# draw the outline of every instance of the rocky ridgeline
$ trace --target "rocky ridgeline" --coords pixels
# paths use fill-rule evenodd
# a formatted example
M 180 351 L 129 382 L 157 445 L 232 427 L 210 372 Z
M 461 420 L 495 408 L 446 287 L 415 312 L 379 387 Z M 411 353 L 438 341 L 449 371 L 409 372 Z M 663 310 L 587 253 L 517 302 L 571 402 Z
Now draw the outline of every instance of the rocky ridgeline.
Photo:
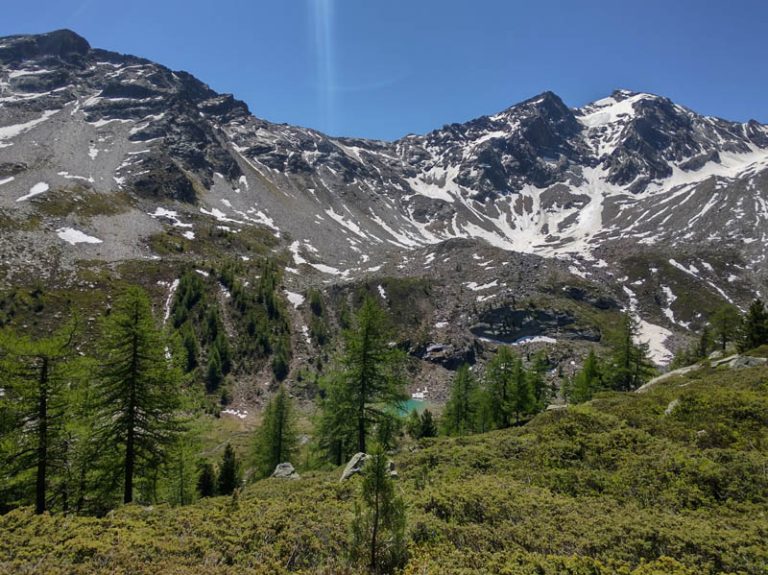
M 296 291 L 310 284 L 341 283 L 377 275 L 442 277 L 444 283 L 464 286 L 461 307 L 482 307 L 459 323 L 477 337 L 506 341 L 519 337 L 552 336 L 593 340 L 598 334 L 573 322 L 561 309 L 541 309 L 533 313 L 493 302 L 520 293 L 531 274 L 522 270 L 517 278 L 500 277 L 502 258 L 510 265 L 518 252 L 542 258 L 576 290 L 599 285 L 603 304 L 630 309 L 650 325 L 648 337 L 663 338 L 701 322 L 681 296 L 684 290 L 710 300 L 747 302 L 766 278 L 763 230 L 768 219 L 768 128 L 756 122 L 738 123 L 699 115 L 660 96 L 623 91 L 575 110 L 549 91 L 493 115 L 390 142 L 330 137 L 310 129 L 274 124 L 253 116 L 243 102 L 215 92 L 194 77 L 141 58 L 95 49 L 74 33 L 64 30 L 42 35 L 0 38 L 0 218 L 6 274 L 38 262 L 44 253 L 63 265 L 81 260 L 156 259 L 149 238 L 164 231 L 193 251 L 201 230 L 216 226 L 233 233 L 252 227 L 268 229 L 291 260 L 286 282 Z M 477 254 L 488 249 L 499 250 L 494 266 Z M 450 247 L 461 241 L 470 243 L 468 250 Z M 52 210 L 51 197 L 66 204 Z M 33 272 L 42 275 L 52 266 L 44 265 Z M 472 348 L 458 343 L 461 355 Z

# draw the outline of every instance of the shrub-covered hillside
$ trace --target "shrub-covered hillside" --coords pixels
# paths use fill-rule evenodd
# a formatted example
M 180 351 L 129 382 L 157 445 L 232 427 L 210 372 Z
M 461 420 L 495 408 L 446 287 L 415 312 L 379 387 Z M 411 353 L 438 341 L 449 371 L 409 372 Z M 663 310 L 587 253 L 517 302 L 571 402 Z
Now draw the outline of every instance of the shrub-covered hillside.
M 468 437 L 429 439 L 393 455 L 399 474 L 396 486 L 406 501 L 409 557 L 404 573 L 670 574 L 767 573 L 768 562 L 768 367 L 734 370 L 727 367 L 701 370 L 665 381 L 644 394 L 604 394 L 583 405 L 542 413 L 525 426 Z M 360 478 L 339 482 L 340 470 L 304 474 L 300 480 L 267 479 L 251 484 L 236 496 L 207 498 L 185 508 L 124 506 L 101 518 L 37 515 L 28 507 L 0 516 L 0 573 L 354 573 L 366 571 L 346 559 L 355 503 L 359 501 Z

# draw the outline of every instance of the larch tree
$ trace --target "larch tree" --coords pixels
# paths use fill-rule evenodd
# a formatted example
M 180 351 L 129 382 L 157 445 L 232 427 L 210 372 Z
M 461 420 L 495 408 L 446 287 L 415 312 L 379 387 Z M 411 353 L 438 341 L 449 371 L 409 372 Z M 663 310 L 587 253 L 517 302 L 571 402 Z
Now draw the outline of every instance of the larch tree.
M 366 564 L 371 573 L 390 573 L 403 566 L 407 559 L 406 517 L 405 504 L 396 491 L 396 486 L 389 473 L 389 466 L 385 450 L 376 444 L 363 467 L 360 500 L 355 506 L 355 515 L 352 526 L 350 551 L 353 561 Z
M 219 469 L 217 483 L 217 492 L 221 495 L 228 495 L 233 493 L 240 483 L 240 466 L 235 452 L 230 443 L 227 443 L 222 457 L 222 461 Z
M 325 439 L 325 443 L 344 442 L 345 450 L 352 446 L 345 435 L 352 431 L 354 435 L 354 448 L 360 452 L 365 452 L 368 438 L 376 423 L 406 398 L 401 370 L 403 359 L 402 353 L 390 344 L 388 324 L 385 313 L 374 299 L 367 295 L 354 319 L 352 328 L 343 332 L 344 347 L 337 372 L 330 378 L 323 405 L 324 415 L 321 427 L 325 434 L 336 434 Z
M 438 433 L 438 429 L 433 416 L 429 409 L 425 409 L 422 413 L 420 417 L 419 434 L 419 438 L 423 438 L 436 437 Z
M 446 404 L 441 421 L 442 431 L 447 435 L 466 435 L 474 430 L 476 407 L 477 383 L 468 365 L 463 364 L 456 373 L 453 379 L 450 396 Z
M 178 434 L 167 450 L 167 455 L 164 462 L 162 480 L 162 500 L 167 501 L 175 505 L 186 505 L 194 501 L 196 492 L 200 460 L 199 454 L 201 449 L 200 435 L 198 430 L 191 428 L 183 433 Z
M 537 410 L 546 407 L 551 395 L 551 388 L 547 385 L 546 376 L 547 372 L 550 368 L 550 361 L 546 350 L 541 350 L 535 353 L 531 360 L 530 368 L 528 374 L 533 392 L 536 400 Z
M 757 299 L 753 301 L 745 315 L 741 330 L 741 337 L 739 343 L 739 351 L 747 351 L 768 343 L 768 311 L 761 299 Z
M 73 368 L 75 323 L 64 327 L 48 338 L 35 340 L 8 332 L 0 333 L 0 386 L 5 405 L 0 407 L 8 429 L 0 457 L 7 460 L 3 464 L 13 477 L 8 478 L 10 483 L 20 479 L 23 483 L 27 472 L 31 472 L 34 484 L 35 513 L 41 514 L 47 510 L 51 475 L 56 463 L 62 464 L 66 445 L 64 438 L 67 419 L 69 414 L 67 397 L 75 377 Z
M 622 321 L 620 335 L 616 343 L 610 366 L 611 371 L 610 378 L 613 389 L 620 391 L 631 391 L 639 387 L 648 380 L 655 371 L 648 356 L 649 352 L 647 343 L 636 344 L 635 342 L 638 332 L 637 322 L 628 314 L 624 314 Z
M 574 377 L 569 399 L 574 403 L 581 403 L 590 400 L 596 392 L 604 388 L 602 368 L 598 359 L 593 350 L 591 350 L 584 362 L 582 368 Z
M 717 308 L 710 318 L 713 334 L 719 345 L 722 351 L 725 351 L 728 344 L 736 340 L 739 332 L 742 321 L 741 314 L 737 308 L 731 304 L 724 304 Z
M 216 471 L 214 465 L 209 462 L 205 462 L 200 465 L 199 472 L 196 488 L 200 497 L 210 497 L 215 495 L 217 480 Z
M 167 342 L 155 323 L 148 297 L 141 288 L 131 287 L 116 301 L 111 314 L 106 318 L 100 343 L 99 412 L 100 435 L 106 445 L 115 446 L 118 450 L 117 460 L 122 471 L 123 501 L 129 503 L 133 502 L 135 478 L 142 465 L 156 469 L 165 458 L 165 450 L 182 428 L 176 417 L 179 400 L 180 375 L 168 355 Z
M 535 411 L 536 400 L 531 379 L 524 368 L 521 359 L 514 354 L 508 347 L 502 346 L 488 365 L 485 376 L 485 385 L 490 397 L 494 425 L 498 428 L 505 428 L 510 426 L 513 421 L 519 422 L 522 417 Z
M 701 359 L 707 357 L 711 350 L 714 344 L 714 340 L 712 331 L 709 325 L 705 324 L 702 328 L 695 350 L 697 358 Z
M 284 387 L 280 386 L 279 390 L 272 398 L 267 405 L 262 423 L 256 434 L 255 447 L 255 456 L 258 472 L 261 477 L 268 477 L 280 463 L 289 462 L 296 452 L 298 441 L 295 424 L 294 408 L 290 397 Z
M 355 452 L 356 440 L 356 429 L 354 417 L 355 413 L 351 395 L 347 390 L 340 372 L 332 372 L 320 380 L 321 395 L 319 403 L 320 407 L 319 418 L 316 425 L 318 433 L 318 445 L 330 461 L 336 465 L 341 465 L 347 457 Z

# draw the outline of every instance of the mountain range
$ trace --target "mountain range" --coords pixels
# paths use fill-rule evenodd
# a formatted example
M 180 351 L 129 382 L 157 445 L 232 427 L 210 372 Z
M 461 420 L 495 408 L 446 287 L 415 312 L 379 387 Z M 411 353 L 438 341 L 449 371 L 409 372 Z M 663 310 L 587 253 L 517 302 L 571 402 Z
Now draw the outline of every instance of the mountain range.
M 66 281 L 85 263 L 155 262 L 209 253 L 202 247 L 215 231 L 241 237 L 258 232 L 269 238 L 270 250 L 283 256 L 285 290 L 297 308 L 311 285 L 330 290 L 364 281 L 377 286 L 382 298 L 387 299 L 386 277 L 428 278 L 435 283 L 425 327 L 433 351 L 451 345 L 468 349 L 478 341 L 514 343 L 523 340 L 600 339 L 599 329 L 575 321 L 551 299 L 565 298 L 601 309 L 626 308 L 639 319 L 641 340 L 649 342 L 654 360 L 663 365 L 718 304 L 728 301 L 744 308 L 753 297 L 765 295 L 768 212 L 768 126 L 752 121 L 742 123 L 701 115 L 662 96 L 621 90 L 581 108 L 571 108 L 548 91 L 490 116 L 391 141 L 331 137 L 315 130 L 261 120 L 232 95 L 218 94 L 193 76 L 140 58 L 92 48 L 86 40 L 69 30 L 0 38 L 0 280 L 8 286 L 31 279 Z M 507 320 L 521 313 L 517 301 L 548 292 L 547 309 L 525 315 L 511 331 Z M 253 256 L 242 243 L 231 241 L 226 254 L 247 261 Z

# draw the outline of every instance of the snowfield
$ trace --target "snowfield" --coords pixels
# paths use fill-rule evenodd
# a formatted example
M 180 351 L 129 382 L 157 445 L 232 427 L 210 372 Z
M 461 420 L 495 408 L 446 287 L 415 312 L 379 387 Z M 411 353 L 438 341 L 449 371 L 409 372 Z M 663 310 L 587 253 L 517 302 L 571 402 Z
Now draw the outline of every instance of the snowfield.
M 76 229 L 66 227 L 64 228 L 59 228 L 56 232 L 59 238 L 72 245 L 75 245 L 80 243 L 93 244 L 98 244 L 102 243 L 102 240 L 88 235 Z

